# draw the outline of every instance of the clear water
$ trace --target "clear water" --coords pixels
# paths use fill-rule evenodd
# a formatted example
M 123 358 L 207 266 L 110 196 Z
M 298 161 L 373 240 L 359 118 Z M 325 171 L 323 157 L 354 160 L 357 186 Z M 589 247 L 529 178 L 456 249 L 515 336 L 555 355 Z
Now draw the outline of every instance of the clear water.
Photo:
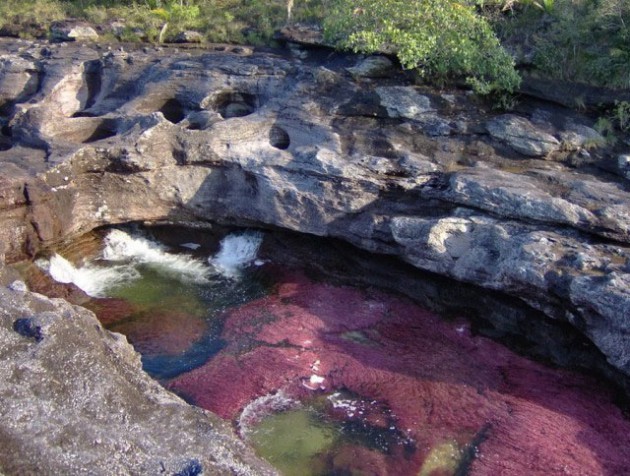
M 393 418 L 385 425 L 375 425 L 359 415 L 365 406 L 383 406 L 377 402 L 364 401 L 348 392 L 336 391 L 290 405 L 288 409 L 270 412 L 245 432 L 241 432 L 259 455 L 277 467 L 284 476 L 312 476 L 334 474 L 343 474 L 348 467 L 359 466 L 348 461 L 360 447 L 367 454 L 392 455 L 397 452 L 401 457 L 410 456 L 416 451 L 415 442 L 398 429 Z M 449 446 L 452 450 L 447 458 L 445 451 L 436 452 L 430 464 L 422 467 L 429 470 L 419 474 L 429 474 L 433 471 L 443 471 L 439 474 L 453 474 L 462 458 L 462 453 L 454 440 Z M 374 474 L 379 474 L 379 467 L 363 460 L 364 466 L 357 474 L 368 469 Z M 391 414 L 391 410 L 383 408 L 385 412 Z
M 89 259 L 56 255 L 38 262 L 57 281 L 77 285 L 96 300 L 91 304 L 108 329 L 124 334 L 141 354 L 144 370 L 186 399 L 231 420 L 242 437 L 285 476 L 388 474 L 422 476 L 467 474 L 473 464 L 472 474 L 562 474 L 607 474 L 630 474 L 630 423 L 621 415 L 608 394 L 583 377 L 535 364 L 488 340 L 474 335 L 465 320 L 446 322 L 405 299 L 379 291 L 337 286 L 308 279 L 301 271 L 283 270 L 283 264 L 259 260 L 265 234 L 249 231 L 225 235 L 218 246 L 202 246 L 185 238 L 171 248 L 141 233 L 112 229 L 104 238 L 99 253 Z
M 223 348 L 225 343 L 221 338 L 222 326 L 222 310 L 240 305 L 266 294 L 268 285 L 264 276 L 253 263 L 263 236 L 256 232 L 242 232 L 227 236 L 223 241 L 219 253 L 204 259 L 176 250 L 172 250 L 140 233 L 113 229 L 104 237 L 102 253 L 77 266 L 56 253 L 49 260 L 39 260 L 38 265 L 49 273 L 58 282 L 74 284 L 92 297 L 122 300 L 130 306 L 125 318 L 108 326 L 109 330 L 122 333 L 141 351 L 144 369 L 153 377 L 161 380 L 170 378 L 200 366 Z M 165 352 L 159 341 L 169 340 L 169 335 L 162 335 L 164 331 L 178 332 L 173 326 L 165 327 L 163 321 L 170 316 L 181 316 L 195 321 L 197 330 L 193 342 L 182 343 L 182 351 Z M 155 329 L 155 333 L 141 342 L 134 342 L 134 329 Z M 150 345 L 152 339 L 157 345 Z

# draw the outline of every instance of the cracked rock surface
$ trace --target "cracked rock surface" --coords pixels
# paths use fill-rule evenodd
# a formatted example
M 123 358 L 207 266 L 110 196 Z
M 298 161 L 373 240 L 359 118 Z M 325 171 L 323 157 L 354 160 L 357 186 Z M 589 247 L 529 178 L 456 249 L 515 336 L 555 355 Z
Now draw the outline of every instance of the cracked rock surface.
M 22 282 L 16 281 L 0 290 L 1 307 L 0 312 L 0 413 L 3 423 L 0 429 L 0 467 L 5 474 L 201 474 L 204 469 L 211 474 L 275 474 L 267 465 L 258 461 L 223 421 L 209 413 L 191 406 L 164 389 L 141 370 L 140 357 L 122 335 L 105 331 L 92 312 L 59 299 L 51 299 L 27 291 Z
M 587 149 L 585 144 L 599 141 L 592 119 L 551 104 L 527 102 L 509 114 L 490 113 L 463 91 L 440 92 L 413 85 L 403 73 L 356 75 L 361 58 L 305 49 L 296 57 L 286 52 L 259 52 L 248 48 L 224 46 L 209 50 L 179 50 L 148 47 L 128 51 L 76 44 L 55 45 L 0 41 L 0 254 L 10 263 L 102 225 L 139 221 L 184 224 L 213 221 L 229 224 L 278 228 L 341 239 L 369 251 L 397 256 L 416 267 L 517 297 L 554 319 L 566 320 L 588 337 L 617 369 L 630 376 L 630 261 L 630 188 L 622 150 Z

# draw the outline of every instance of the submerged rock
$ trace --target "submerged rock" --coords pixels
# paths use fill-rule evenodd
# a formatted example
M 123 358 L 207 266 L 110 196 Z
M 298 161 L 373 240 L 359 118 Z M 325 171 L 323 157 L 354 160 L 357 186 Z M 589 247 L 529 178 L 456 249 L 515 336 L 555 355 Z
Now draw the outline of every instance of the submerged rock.
M 301 455 L 300 441 L 309 446 L 312 474 L 363 469 L 371 474 L 452 474 L 467 469 L 468 474 L 623 474 L 630 471 L 630 458 L 624 448 L 630 443 L 630 422 L 614 403 L 614 395 L 598 386 L 593 378 L 564 370 L 548 368 L 528 360 L 487 339 L 472 334 L 469 326 L 460 318 L 447 323 L 405 299 L 378 292 L 315 283 L 299 274 L 284 274 L 274 294 L 228 312 L 223 335 L 230 344 L 204 366 L 173 379 L 167 387 L 226 418 L 235 419 L 246 408 L 239 427 L 248 439 L 262 420 L 261 432 L 274 432 L 284 427 L 282 439 L 264 439 L 261 451 L 273 460 L 279 453 Z M 318 403 L 318 413 L 329 412 L 329 422 L 340 421 L 355 440 L 336 446 L 326 439 L 326 426 L 316 426 L 309 430 L 304 410 L 296 410 L 290 399 L 321 402 L 323 396 L 328 406 Z M 360 431 L 370 432 L 377 443 L 360 442 Z M 263 419 L 264 415 L 277 414 L 277 419 Z M 287 421 L 295 422 L 295 427 L 286 428 Z
M 91 46 L 72 43 L 37 46 L 0 39 L 0 150 L 0 257 L 9 264 L 103 225 L 131 222 L 190 224 L 214 222 L 283 229 L 340 239 L 371 252 L 393 255 L 421 269 L 511 295 L 554 318 L 568 322 L 590 339 L 616 368 L 630 376 L 627 289 L 630 270 L 630 198 L 626 163 L 618 158 L 621 151 L 594 149 L 583 166 L 566 156 L 558 137 L 579 148 L 589 145 L 593 120 L 566 109 L 527 111 L 500 116 L 484 111 L 466 92 L 455 90 L 440 94 L 425 87 L 413 86 L 403 72 L 388 78 L 353 78 L 346 69 L 357 64 L 356 57 L 313 50 L 301 60 L 284 54 L 226 47 L 182 52 L 138 47 L 106 52 Z M 222 357 L 228 370 L 239 366 L 228 357 Z

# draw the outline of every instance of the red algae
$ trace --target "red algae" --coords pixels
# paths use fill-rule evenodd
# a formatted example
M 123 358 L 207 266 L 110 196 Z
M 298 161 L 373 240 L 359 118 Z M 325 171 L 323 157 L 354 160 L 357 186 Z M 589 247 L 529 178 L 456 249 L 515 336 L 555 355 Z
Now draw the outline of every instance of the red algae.
M 126 320 L 132 315 L 137 312 L 136 306 L 126 300 L 119 298 L 93 298 L 84 305 L 94 312 L 97 316 L 100 322 L 105 326 L 110 326 L 118 322 Z
M 173 355 L 185 352 L 191 345 L 202 337 L 207 328 L 207 324 L 202 318 L 185 312 L 169 310 L 150 310 L 139 316 L 111 325 L 108 329 L 125 334 L 137 351 L 144 355 Z M 99 313 L 99 318 L 104 324 L 109 312 Z M 113 307 L 109 306 L 110 311 Z
M 405 298 L 381 292 L 312 282 L 300 273 L 282 275 L 275 293 L 226 312 L 222 338 L 229 344 L 207 364 L 171 380 L 167 386 L 202 407 L 235 421 L 243 409 L 257 398 L 278 392 L 301 401 L 328 396 L 333 403 L 329 417 L 369 426 L 394 438 L 385 452 L 346 442 L 331 458 L 336 470 L 362 469 L 363 474 L 452 474 L 456 466 L 437 462 L 446 451 L 455 454 L 460 468 L 465 464 L 472 475 L 534 475 L 538 474 L 605 475 L 630 474 L 630 423 L 612 402 L 612 395 L 587 376 L 533 362 L 484 337 L 473 336 L 464 320 L 446 322 Z M 351 397 L 342 401 L 333 392 L 339 391 Z

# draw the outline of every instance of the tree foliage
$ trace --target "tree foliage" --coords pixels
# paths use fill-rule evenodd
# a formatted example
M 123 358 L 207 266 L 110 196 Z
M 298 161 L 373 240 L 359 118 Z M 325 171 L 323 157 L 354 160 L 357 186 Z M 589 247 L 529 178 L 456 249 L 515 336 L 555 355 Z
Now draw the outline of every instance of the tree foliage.
M 512 91 L 519 85 L 520 79 L 514 68 L 514 61 L 501 46 L 488 23 L 476 13 L 472 6 L 453 0 L 335 0 L 329 15 L 324 19 L 325 32 L 328 39 L 356 51 L 369 53 L 382 51 L 395 53 L 405 68 L 418 70 L 422 76 L 439 81 L 464 76 L 478 93 L 485 94 L 497 91 Z

